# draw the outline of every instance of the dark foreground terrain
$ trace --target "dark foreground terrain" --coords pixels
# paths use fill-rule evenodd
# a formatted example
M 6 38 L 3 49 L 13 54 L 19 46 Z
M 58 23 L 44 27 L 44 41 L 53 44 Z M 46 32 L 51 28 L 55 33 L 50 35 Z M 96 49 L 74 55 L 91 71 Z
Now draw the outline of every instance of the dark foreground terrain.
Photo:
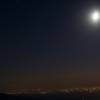
M 80 92 L 76 92 L 72 93 L 55 93 L 41 94 L 25 94 L 27 95 L 23 94 L 18 95 L 16 94 L 10 95 L 4 94 L 0 94 L 0 100 L 100 100 L 100 92 L 90 93 L 85 92 L 79 93 Z

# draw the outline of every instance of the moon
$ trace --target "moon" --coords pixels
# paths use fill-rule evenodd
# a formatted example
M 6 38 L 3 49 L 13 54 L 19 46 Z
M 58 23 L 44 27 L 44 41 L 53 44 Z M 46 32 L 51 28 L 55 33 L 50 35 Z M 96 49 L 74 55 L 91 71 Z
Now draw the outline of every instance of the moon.
M 100 20 L 100 12 L 96 10 L 92 12 L 90 16 L 92 22 L 94 23 L 98 23 Z

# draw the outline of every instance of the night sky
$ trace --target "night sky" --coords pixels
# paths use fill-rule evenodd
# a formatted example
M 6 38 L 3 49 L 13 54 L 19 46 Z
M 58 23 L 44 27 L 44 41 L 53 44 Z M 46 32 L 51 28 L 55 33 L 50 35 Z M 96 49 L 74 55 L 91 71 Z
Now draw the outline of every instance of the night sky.
M 0 3 L 0 89 L 16 89 L 20 88 L 29 89 L 39 88 L 46 89 L 44 88 L 51 89 L 59 89 L 73 87 L 89 87 L 100 86 L 100 29 L 100 25 L 91 25 L 87 19 L 88 12 L 95 8 L 100 8 L 100 1 L 92 0 L 54 0 L 1 0 Z

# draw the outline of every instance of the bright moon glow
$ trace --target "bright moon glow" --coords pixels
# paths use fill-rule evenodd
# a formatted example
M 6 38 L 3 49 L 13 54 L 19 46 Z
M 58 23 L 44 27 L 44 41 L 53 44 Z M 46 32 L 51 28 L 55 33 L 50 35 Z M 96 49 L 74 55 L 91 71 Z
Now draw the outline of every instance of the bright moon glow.
M 96 23 L 99 22 L 100 18 L 100 13 L 98 11 L 94 11 L 91 15 L 91 18 L 92 22 Z

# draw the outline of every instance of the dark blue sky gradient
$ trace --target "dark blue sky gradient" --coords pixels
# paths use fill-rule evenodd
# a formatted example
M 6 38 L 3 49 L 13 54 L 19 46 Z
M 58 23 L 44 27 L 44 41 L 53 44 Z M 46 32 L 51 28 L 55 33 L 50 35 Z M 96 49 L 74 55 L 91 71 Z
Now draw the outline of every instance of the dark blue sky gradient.
M 100 2 L 96 1 L 89 2 L 88 0 L 84 1 L 79 0 L 75 1 L 75 0 L 71 1 L 63 0 L 2 0 L 0 3 L 0 34 L 1 32 L 0 39 L 0 88 L 6 89 L 11 88 L 49 88 L 61 88 L 87 86 L 96 86 L 100 85 L 100 80 L 97 76 L 99 75 L 100 65 L 99 61 L 100 57 L 100 34 L 99 36 L 100 31 L 99 27 L 95 28 L 88 26 L 88 22 L 86 22 L 85 15 L 88 10 L 95 6 L 100 7 Z

